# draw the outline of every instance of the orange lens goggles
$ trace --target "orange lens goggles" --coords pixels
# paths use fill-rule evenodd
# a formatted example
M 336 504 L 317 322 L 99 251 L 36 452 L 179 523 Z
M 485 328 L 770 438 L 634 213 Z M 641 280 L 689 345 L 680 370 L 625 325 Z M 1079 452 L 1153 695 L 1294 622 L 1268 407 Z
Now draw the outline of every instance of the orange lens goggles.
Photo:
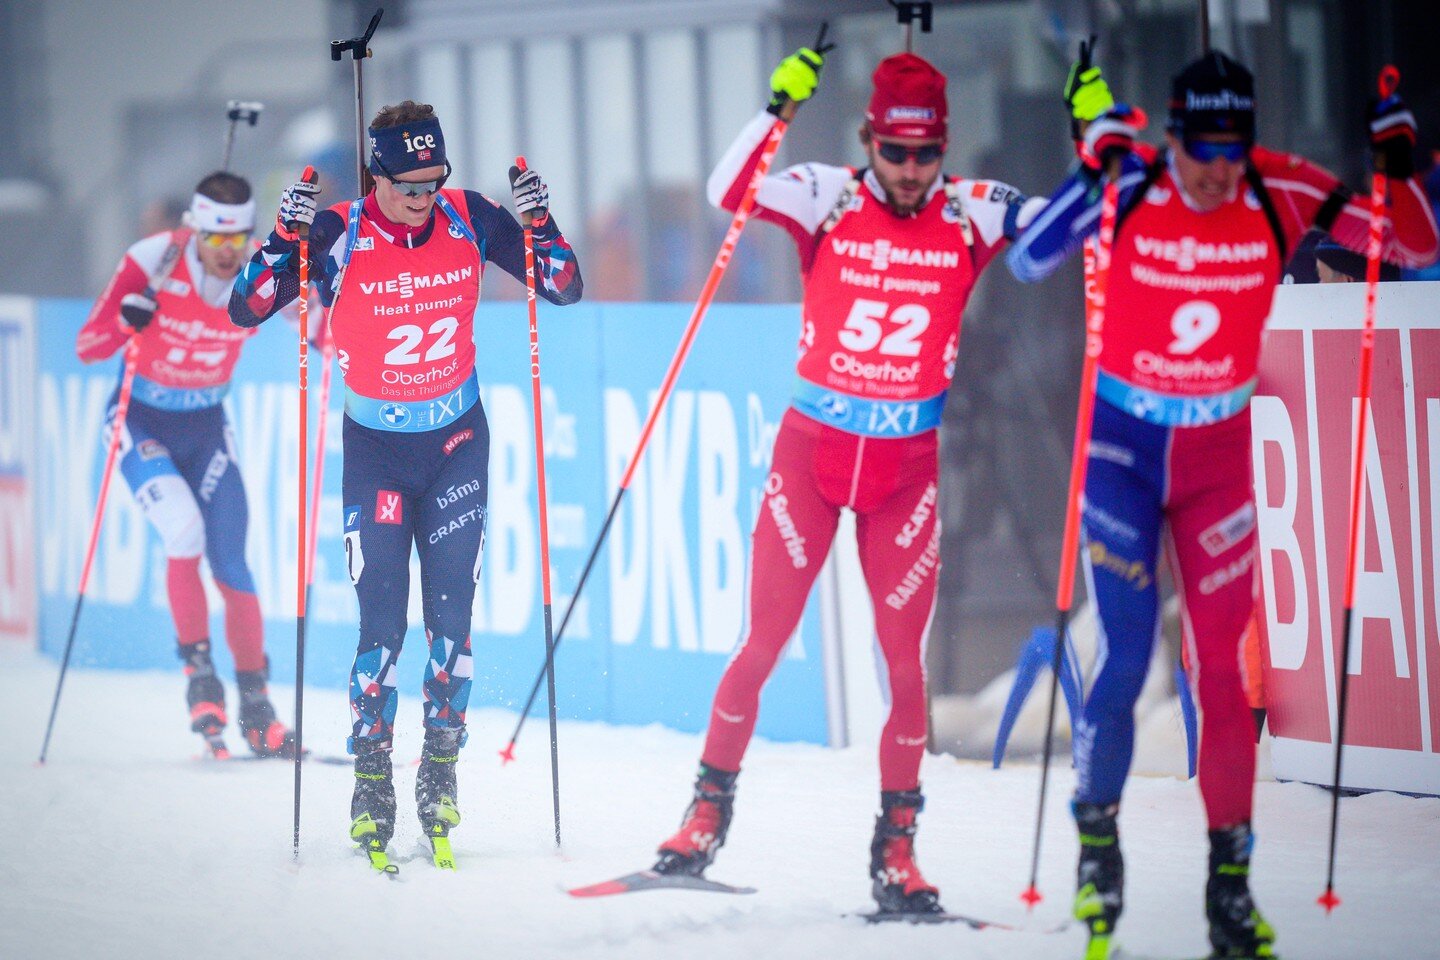
M 200 232 L 198 236 L 199 241 L 209 247 L 218 249 L 227 246 L 240 250 L 246 246 L 250 239 L 250 233 L 216 233 Z

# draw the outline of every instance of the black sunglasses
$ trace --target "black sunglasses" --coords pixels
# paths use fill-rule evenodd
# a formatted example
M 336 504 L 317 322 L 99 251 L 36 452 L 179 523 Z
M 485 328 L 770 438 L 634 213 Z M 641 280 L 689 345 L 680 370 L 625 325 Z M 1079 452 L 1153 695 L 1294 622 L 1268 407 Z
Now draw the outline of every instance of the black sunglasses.
M 940 160 L 945 149 L 943 144 L 932 144 L 916 147 L 907 147 L 898 143 L 875 140 L 877 151 L 882 158 L 891 164 L 902 164 L 911 156 L 918 165 L 928 165 Z
M 452 174 L 452 168 L 448 160 L 445 161 L 445 173 L 437 179 L 422 181 L 405 181 L 399 180 L 385 168 L 382 162 L 372 155 L 384 178 L 390 181 L 397 191 L 407 196 L 416 197 L 437 193 Z

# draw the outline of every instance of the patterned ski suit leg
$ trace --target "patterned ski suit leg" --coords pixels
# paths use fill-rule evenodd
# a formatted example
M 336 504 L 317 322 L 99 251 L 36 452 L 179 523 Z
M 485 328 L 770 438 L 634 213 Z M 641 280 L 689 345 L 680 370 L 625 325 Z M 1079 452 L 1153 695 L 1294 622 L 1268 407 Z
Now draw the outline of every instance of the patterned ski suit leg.
M 747 618 L 740 643 L 722 677 L 714 699 L 702 762 L 725 771 L 738 771 L 756 722 L 760 693 L 784 647 L 798 626 L 809 591 L 827 556 L 839 518 L 839 505 L 822 494 L 816 475 L 816 436 L 820 426 L 792 410 L 786 412 L 773 449 L 771 466 L 752 539 Z
M 347 417 L 344 422 L 345 541 L 348 567 L 360 606 L 360 637 L 351 677 L 352 753 L 359 748 L 390 749 L 398 703 L 395 670 L 408 625 L 409 565 L 412 543 L 419 542 L 426 627 L 431 636 L 431 665 L 427 668 L 426 724 L 461 727 L 470 685 L 469 615 L 482 539 L 488 456 L 488 430 L 479 404 L 443 429 L 419 433 L 388 432 L 364 427 Z M 436 500 L 443 496 L 447 503 L 442 511 Z
M 1181 599 L 1182 627 L 1200 718 L 1198 774 L 1210 830 L 1218 830 L 1251 819 L 1255 763 L 1254 724 L 1245 691 L 1243 668 L 1245 637 L 1256 606 L 1256 540 L 1252 477 L 1250 414 L 1248 409 L 1215 425 L 1176 429 L 1171 452 L 1168 544 L 1172 574 Z
M 906 439 L 866 439 L 859 467 L 865 479 L 856 491 L 857 535 L 860 562 L 871 595 L 876 630 L 888 674 L 891 708 L 878 749 L 882 791 L 910 791 L 919 787 L 919 771 L 927 740 L 928 717 L 924 660 L 925 642 L 934 610 L 939 569 L 939 546 L 937 433 L 933 431 Z
M 1076 800 L 1106 806 L 1119 801 L 1132 758 L 1134 738 L 1134 705 L 1145 682 L 1159 626 L 1159 601 L 1156 574 L 1165 491 L 1165 465 L 1170 429 L 1137 419 L 1102 400 L 1097 400 L 1090 443 L 1084 503 L 1082 559 L 1089 593 L 1097 613 L 1097 655 L 1092 686 L 1075 729 Z

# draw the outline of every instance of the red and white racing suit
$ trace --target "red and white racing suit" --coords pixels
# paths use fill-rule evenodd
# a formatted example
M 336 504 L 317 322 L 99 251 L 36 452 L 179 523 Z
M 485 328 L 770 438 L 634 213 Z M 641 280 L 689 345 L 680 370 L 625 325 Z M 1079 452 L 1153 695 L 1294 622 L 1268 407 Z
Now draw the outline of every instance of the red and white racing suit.
M 881 790 L 916 789 L 927 729 L 923 643 L 933 610 L 939 563 L 937 427 L 956 362 L 961 316 L 977 277 L 1016 228 L 1026 199 L 1004 183 L 938 177 L 914 216 L 896 216 L 872 173 L 808 162 L 768 177 L 757 192 L 755 215 L 788 231 L 797 243 L 805 288 L 795 390 L 777 437 L 753 537 L 747 627 L 717 689 L 702 760 L 711 767 L 736 772 L 755 725 L 760 690 L 798 624 L 810 588 L 826 557 L 843 507 L 855 511 L 860 561 L 873 600 L 876 628 L 888 671 L 892 707 L 880 744 Z M 709 197 L 718 207 L 736 208 L 775 118 L 763 112 L 746 127 L 710 177 Z

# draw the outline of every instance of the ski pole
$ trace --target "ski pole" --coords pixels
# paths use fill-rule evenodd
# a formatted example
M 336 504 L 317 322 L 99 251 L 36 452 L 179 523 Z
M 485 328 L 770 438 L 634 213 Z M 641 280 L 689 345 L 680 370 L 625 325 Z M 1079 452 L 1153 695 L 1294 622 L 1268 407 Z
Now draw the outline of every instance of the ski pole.
M 67 673 L 89 576 L 97 545 L 113 467 L 116 459 L 119 441 L 127 413 L 138 362 L 138 334 L 131 334 L 124 357 L 124 369 L 110 438 L 108 442 L 106 462 L 77 592 L 77 597 L 63 653 L 59 675 L 38 763 L 45 763 L 65 677 Z M 142 293 L 153 302 L 176 267 L 192 234 L 188 228 L 172 231 L 170 241 L 155 272 Z
M 546 658 L 545 673 L 547 685 L 555 839 L 557 850 L 561 845 L 560 799 L 558 775 L 558 747 L 554 666 L 555 639 L 552 628 L 552 601 L 549 551 L 546 476 L 544 454 L 541 378 L 535 276 L 535 259 L 533 239 L 533 214 L 525 211 L 521 216 L 523 229 L 528 315 L 538 506 L 541 571 Z M 526 159 L 520 155 L 511 171 L 512 182 L 527 168 Z
M 755 169 L 736 209 L 675 353 L 668 367 L 621 480 L 555 635 L 554 642 L 536 678 L 509 742 L 499 753 L 503 764 L 514 760 L 514 747 L 537 697 L 540 686 L 553 666 L 554 651 L 562 641 L 565 630 L 648 443 L 650 436 L 667 401 L 716 290 L 726 271 L 740 236 L 751 214 L 759 187 L 764 180 L 797 106 L 788 102 L 763 144 Z M 815 49 L 820 51 L 824 44 L 826 25 L 822 25 Z
M 371 18 L 362 36 L 344 40 L 332 40 L 330 48 L 330 59 L 339 63 L 347 52 L 351 54 L 353 70 L 353 85 L 355 96 L 355 116 L 357 171 L 357 185 L 361 196 L 366 195 L 374 184 L 366 169 L 364 161 L 364 133 L 366 128 L 363 111 L 362 61 L 371 56 L 369 44 L 383 16 L 384 8 L 380 6 Z
M 1099 355 L 1101 351 L 1108 278 L 1118 211 L 1120 162 L 1110 163 L 1102 198 L 1098 241 L 1087 241 L 1085 248 L 1086 340 L 1073 445 L 1056 599 L 1057 619 L 1042 757 L 1041 778 L 1029 879 L 1021 898 L 1030 910 L 1043 899 L 1037 883 L 1043 820 L 1053 742 L 1057 695 L 1065 640 L 1073 599 L 1073 588 L 1082 502 L 1088 463 L 1088 449 L 1092 424 Z
M 1342 636 L 1339 667 L 1339 681 L 1326 882 L 1325 889 L 1316 901 L 1329 915 L 1342 901 L 1333 891 L 1338 833 L 1338 819 L 1344 740 L 1347 715 L 1351 640 L 1355 622 L 1354 595 L 1360 561 L 1357 550 L 1365 495 L 1365 462 L 1368 409 L 1371 389 L 1376 299 L 1379 280 L 1388 180 L 1385 171 L 1383 154 L 1376 155 L 1371 187 L 1365 304 L 1361 341 L 1358 395 L 1359 403 L 1350 503 Z M 1379 75 L 1378 90 L 1381 101 L 1395 94 L 1400 78 L 1399 71 L 1392 65 L 1386 65 Z
M 331 387 L 333 352 L 327 320 L 322 326 L 324 340 L 321 345 L 322 368 L 318 402 L 315 463 L 311 484 L 311 496 L 309 508 L 308 542 L 306 552 L 306 607 L 308 611 L 313 594 L 315 568 L 326 450 L 329 396 Z
M 296 654 L 293 809 L 293 857 L 298 863 L 299 855 L 303 748 L 303 705 L 307 586 L 307 484 L 306 475 L 308 456 L 308 346 L 309 264 L 308 223 L 293 224 L 299 239 L 299 293 L 298 300 L 299 320 L 298 357 L 297 528 Z M 303 182 L 315 183 L 319 180 L 312 166 L 307 166 L 302 175 Z
M 261 102 L 232 100 L 227 102 L 226 113 L 229 123 L 225 140 L 222 165 L 221 170 L 229 171 L 235 135 L 236 125 L 243 120 L 254 128 L 265 105 Z
M 65 678 L 67 673 L 92 564 L 96 551 L 114 466 L 131 396 L 137 365 L 139 349 L 137 336 L 132 334 L 126 348 L 124 358 L 124 370 L 111 429 L 102 479 L 79 581 L 76 600 L 63 653 L 55 691 L 38 763 L 42 765 L 46 762 L 51 737 Z
M 898 22 L 903 28 L 905 53 L 913 52 L 913 27 L 916 20 L 920 22 L 921 32 L 928 33 L 932 31 L 933 15 L 933 2 L 926 0 L 915 2 L 911 0 L 888 0 L 891 6 L 895 8 Z

